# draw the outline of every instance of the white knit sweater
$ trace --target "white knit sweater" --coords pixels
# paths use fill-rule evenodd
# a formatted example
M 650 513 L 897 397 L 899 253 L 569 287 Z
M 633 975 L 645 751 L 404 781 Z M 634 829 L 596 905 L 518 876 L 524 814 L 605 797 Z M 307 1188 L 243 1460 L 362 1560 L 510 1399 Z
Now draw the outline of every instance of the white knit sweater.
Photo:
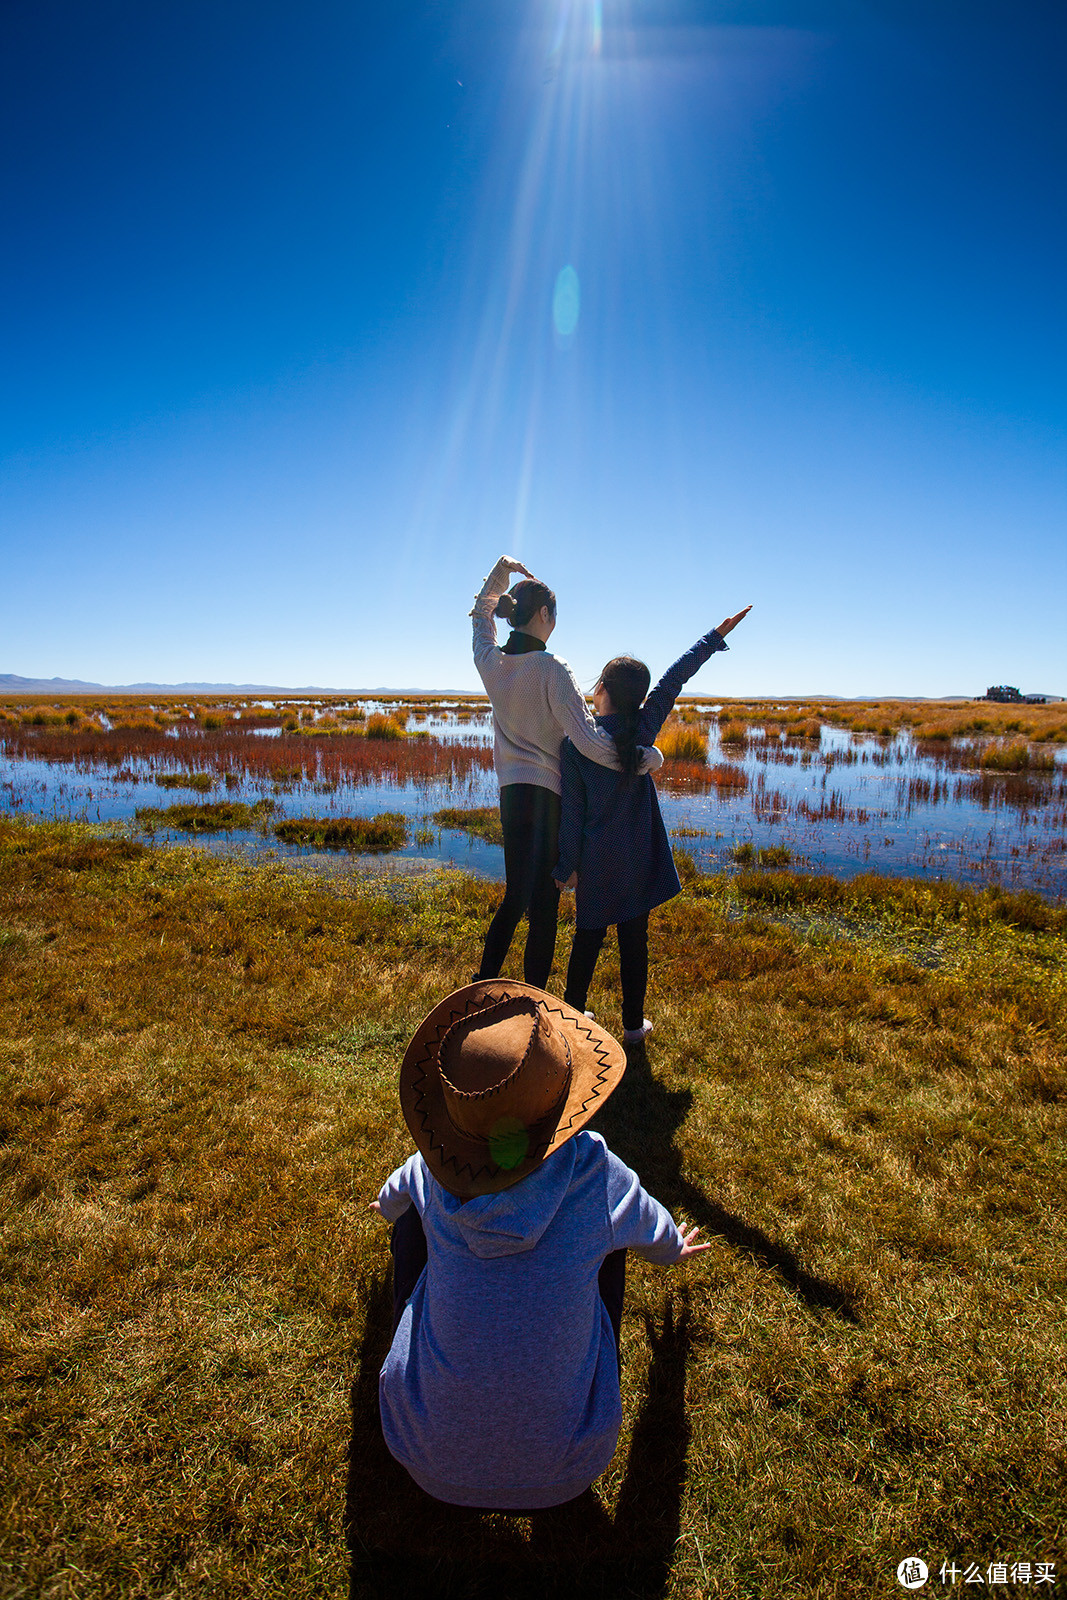
M 474 661 L 493 707 L 495 768 L 500 786 L 523 783 L 543 787 L 561 794 L 560 748 L 564 735 L 569 736 L 578 750 L 599 764 L 618 770 L 619 764 L 613 739 L 596 725 L 568 663 L 546 651 L 536 650 L 516 655 L 505 654 L 497 645 L 494 610 L 499 597 L 509 586 L 510 572 L 498 561 L 476 599 L 472 612 Z M 660 751 L 653 749 L 645 755 L 641 771 L 653 770 L 663 763 Z

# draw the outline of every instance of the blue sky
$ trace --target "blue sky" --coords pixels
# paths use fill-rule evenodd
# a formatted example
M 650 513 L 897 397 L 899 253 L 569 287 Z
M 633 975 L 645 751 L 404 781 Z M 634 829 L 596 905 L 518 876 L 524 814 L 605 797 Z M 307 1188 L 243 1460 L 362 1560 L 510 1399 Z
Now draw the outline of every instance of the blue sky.
M 0 13 L 4 337 L 0 671 L 116 682 L 181 679 L 475 688 L 466 615 L 477 583 L 501 551 L 515 552 L 558 591 L 557 649 L 589 683 L 607 657 L 627 649 L 659 672 L 704 629 L 751 600 L 753 615 L 693 687 L 730 693 L 973 693 L 998 680 L 1067 694 L 1067 457 L 1064 450 L 1065 14 L 1058 5 L 944 0 L 512 0 L 392 0 L 388 7 L 324 0 L 98 0 L 92 5 L 9 0 Z

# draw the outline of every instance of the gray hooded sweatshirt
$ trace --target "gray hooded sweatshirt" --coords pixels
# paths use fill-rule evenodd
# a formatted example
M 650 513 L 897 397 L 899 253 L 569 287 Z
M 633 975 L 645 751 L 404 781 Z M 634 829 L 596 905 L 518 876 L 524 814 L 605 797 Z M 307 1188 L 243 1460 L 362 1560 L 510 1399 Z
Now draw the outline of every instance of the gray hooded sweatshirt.
M 490 1509 L 533 1509 L 562 1503 L 581 1493 L 610 1464 L 622 1419 L 615 1338 L 598 1290 L 598 1270 L 610 1252 L 629 1248 L 662 1265 L 678 1261 L 684 1241 L 668 1212 L 642 1188 L 636 1175 L 608 1150 L 601 1136 L 582 1130 L 512 1188 L 464 1201 L 441 1188 L 418 1153 L 392 1174 L 379 1195 L 382 1214 L 393 1222 L 413 1203 L 421 1214 L 429 1260 L 404 1310 L 379 1379 L 382 1427 L 390 1452 L 426 1492 L 444 1502 Z

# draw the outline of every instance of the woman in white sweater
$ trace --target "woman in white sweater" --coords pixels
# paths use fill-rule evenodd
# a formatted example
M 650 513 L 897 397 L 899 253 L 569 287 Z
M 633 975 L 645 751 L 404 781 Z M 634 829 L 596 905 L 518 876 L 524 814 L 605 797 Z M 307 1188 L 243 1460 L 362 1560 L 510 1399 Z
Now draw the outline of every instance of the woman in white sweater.
M 474 661 L 493 707 L 495 767 L 499 784 L 506 876 L 505 896 L 488 930 L 478 980 L 498 977 L 520 918 L 527 912 L 529 925 L 524 955 L 524 981 L 544 989 L 552 968 L 560 893 L 551 875 L 557 856 L 561 796 L 560 747 L 565 734 L 589 759 L 619 770 L 614 741 L 597 727 L 568 664 L 545 649 L 556 622 L 556 596 L 519 561 L 501 556 L 483 586 L 472 609 Z M 512 633 L 502 648 L 496 644 L 495 616 L 508 620 Z M 663 757 L 655 750 L 643 753 L 642 772 L 660 766 Z M 514 572 L 525 577 L 509 594 L 508 586 Z

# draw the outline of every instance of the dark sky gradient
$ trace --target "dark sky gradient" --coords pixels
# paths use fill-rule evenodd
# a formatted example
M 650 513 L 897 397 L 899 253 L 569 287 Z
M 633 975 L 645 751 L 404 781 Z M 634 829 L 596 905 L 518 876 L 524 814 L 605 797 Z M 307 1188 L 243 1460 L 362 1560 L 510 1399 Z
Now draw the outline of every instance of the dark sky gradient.
M 755 602 L 744 633 L 696 686 L 725 692 L 960 693 L 1002 680 L 1067 694 L 1064 279 L 1067 11 L 1051 4 L 696 4 L 562 0 L 370 4 L 9 0 L 0 10 L 3 268 L 3 671 L 118 681 L 189 678 L 474 687 L 465 614 L 478 581 L 501 550 L 515 550 L 560 596 L 559 650 L 587 680 L 621 648 L 646 656 L 655 673 L 725 612 Z M 577 327 L 565 338 L 553 322 L 553 289 L 569 265 L 581 290 Z

